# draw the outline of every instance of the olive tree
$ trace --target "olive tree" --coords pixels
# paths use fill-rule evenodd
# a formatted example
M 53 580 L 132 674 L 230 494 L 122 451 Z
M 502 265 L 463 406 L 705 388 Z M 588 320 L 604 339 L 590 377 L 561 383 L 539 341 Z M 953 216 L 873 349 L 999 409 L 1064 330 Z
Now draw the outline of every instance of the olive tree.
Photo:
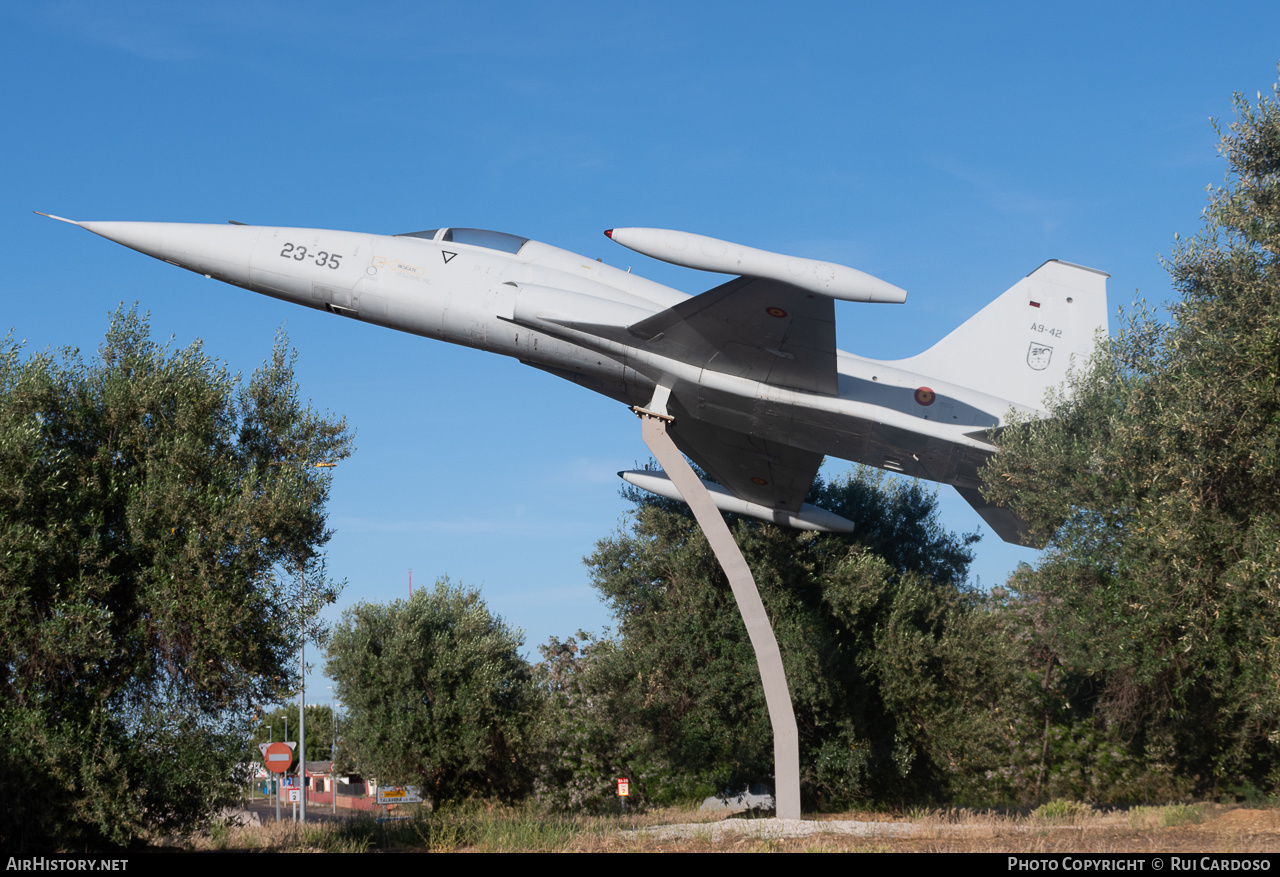
M 853 535 L 803 532 L 743 519 L 734 520 L 734 534 L 754 575 L 781 650 L 800 735 L 802 794 L 808 808 L 840 808 L 856 803 L 939 799 L 977 786 L 1012 745 L 1007 719 L 1023 695 L 1016 659 L 996 617 L 964 582 L 976 537 L 950 534 L 937 521 L 936 496 L 918 485 L 860 468 L 847 477 L 815 484 L 810 499 L 849 517 L 858 524 Z M 688 801 L 767 779 L 772 771 L 772 736 L 752 648 L 724 574 L 697 525 L 682 506 L 632 493 L 638 507 L 625 529 L 600 542 L 588 562 L 594 585 L 617 619 L 615 635 L 598 639 L 582 636 L 547 644 L 538 675 L 549 700 L 536 793 L 548 805 L 563 808 L 606 807 L 612 776 L 631 778 L 633 800 L 651 803 Z
M 416 591 L 411 598 L 386 604 L 362 603 L 345 611 L 329 644 L 327 671 L 346 712 L 338 763 L 384 783 L 419 785 L 435 802 L 471 797 L 518 798 L 527 789 L 530 772 L 526 748 L 539 703 L 528 666 L 519 653 L 523 637 L 489 611 L 478 591 L 440 579 L 433 589 Z
M 66 849 L 128 844 L 143 835 L 188 831 L 237 794 L 237 767 L 257 703 L 278 701 L 295 683 L 297 619 L 336 597 L 338 586 L 325 578 L 319 552 L 330 538 L 325 511 L 331 475 L 313 464 L 340 460 L 351 451 L 346 423 L 317 413 L 300 401 L 283 335 L 269 359 L 246 383 L 206 355 L 199 342 L 178 351 L 152 342 L 145 317 L 118 310 L 97 356 L 88 363 L 74 350 L 28 354 L 10 338 L 0 345 L 0 788 L 0 844 L 7 849 Z M 281 613 L 286 604 L 304 608 L 300 613 Z
M 1237 94 L 1234 123 L 1218 131 L 1228 179 L 1212 194 L 1199 235 L 1176 241 L 1168 265 L 1177 295 L 1166 320 L 1140 305 L 1123 322 L 1123 329 L 1052 403 L 1053 419 L 1015 424 L 999 437 L 1001 449 L 985 472 L 987 498 L 1006 503 L 1053 540 L 1046 558 L 1019 582 L 1058 632 L 1065 666 L 1091 678 L 1096 720 L 1117 741 L 1155 769 L 1186 778 L 1202 793 L 1246 783 L 1280 788 L 1280 366 L 1280 102 L 1261 95 L 1255 104 Z

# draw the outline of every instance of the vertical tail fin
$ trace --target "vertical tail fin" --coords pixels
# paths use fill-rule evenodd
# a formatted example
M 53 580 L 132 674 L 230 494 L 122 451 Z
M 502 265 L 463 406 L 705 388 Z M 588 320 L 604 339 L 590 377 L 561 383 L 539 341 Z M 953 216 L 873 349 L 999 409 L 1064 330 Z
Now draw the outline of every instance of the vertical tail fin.
M 1079 366 L 1093 353 L 1097 332 L 1107 330 L 1106 273 L 1053 259 L 1039 267 L 924 353 L 899 363 L 917 373 L 945 376 L 950 382 L 986 393 L 1025 407 L 1043 410 L 1046 390 L 1063 383 L 1073 362 Z

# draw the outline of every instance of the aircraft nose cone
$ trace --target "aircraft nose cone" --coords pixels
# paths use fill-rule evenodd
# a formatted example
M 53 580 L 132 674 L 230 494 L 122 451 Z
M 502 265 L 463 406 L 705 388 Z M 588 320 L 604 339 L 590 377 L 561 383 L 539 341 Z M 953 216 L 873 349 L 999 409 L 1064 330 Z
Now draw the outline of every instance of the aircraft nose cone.
M 154 257 L 164 259 L 172 248 L 172 224 L 166 223 L 110 221 L 91 221 L 78 223 L 82 228 L 114 242 Z
M 254 226 L 176 223 L 92 221 L 77 223 L 83 228 L 119 244 L 190 270 L 222 279 L 241 277 L 247 279 L 253 249 L 262 229 Z

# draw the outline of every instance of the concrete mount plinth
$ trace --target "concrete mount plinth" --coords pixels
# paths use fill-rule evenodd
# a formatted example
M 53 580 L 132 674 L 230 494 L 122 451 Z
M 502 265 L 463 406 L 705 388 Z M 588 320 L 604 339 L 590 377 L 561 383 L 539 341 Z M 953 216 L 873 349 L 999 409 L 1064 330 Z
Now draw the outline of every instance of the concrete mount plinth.
M 750 638 L 760 671 L 774 739 L 776 815 L 778 819 L 800 819 L 798 732 L 779 648 L 752 574 L 726 523 L 708 492 L 667 433 L 668 416 L 651 410 L 635 409 L 642 421 L 644 441 L 693 512 L 727 577 Z

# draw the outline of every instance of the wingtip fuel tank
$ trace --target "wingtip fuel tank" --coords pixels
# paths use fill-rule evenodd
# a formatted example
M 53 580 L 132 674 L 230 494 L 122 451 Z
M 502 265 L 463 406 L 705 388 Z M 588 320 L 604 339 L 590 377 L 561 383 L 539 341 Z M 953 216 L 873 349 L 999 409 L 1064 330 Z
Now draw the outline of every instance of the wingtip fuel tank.
M 645 228 L 613 228 L 605 231 L 606 236 L 629 249 L 662 261 L 700 270 L 772 279 L 839 300 L 859 302 L 904 303 L 907 292 L 874 276 L 847 266 L 767 251 L 697 234 L 667 229 Z
M 808 503 L 802 504 L 800 512 L 792 512 L 770 508 L 738 498 L 719 485 L 702 480 L 718 510 L 723 512 L 738 514 L 797 529 L 825 532 L 852 532 L 856 529 L 853 522 L 834 513 Z M 642 470 L 626 470 L 617 473 L 625 481 L 648 492 L 679 502 L 685 501 L 673 482 L 664 473 Z

